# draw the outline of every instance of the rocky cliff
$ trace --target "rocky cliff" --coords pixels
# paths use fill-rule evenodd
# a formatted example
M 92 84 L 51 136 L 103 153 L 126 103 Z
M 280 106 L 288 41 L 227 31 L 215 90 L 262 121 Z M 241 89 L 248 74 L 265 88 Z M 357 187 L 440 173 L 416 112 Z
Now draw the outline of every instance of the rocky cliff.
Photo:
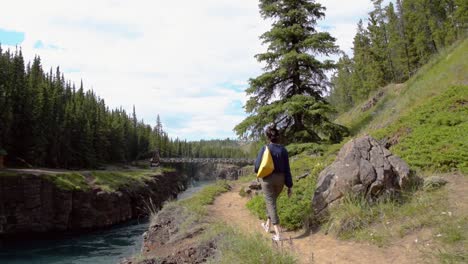
M 197 163 L 193 164 L 189 164 L 185 165 L 184 171 L 191 177 L 198 180 L 216 180 L 220 179 L 231 180 L 237 180 L 239 176 L 240 176 L 244 173 L 241 166 L 232 164 L 218 163 Z
M 69 190 L 61 189 L 41 175 L 23 174 L 12 177 L 0 177 L 0 236 L 19 235 L 28 236 L 44 232 L 73 231 L 106 227 L 145 215 L 148 211 L 148 206 L 158 209 L 162 206 L 163 202 L 171 198 L 175 198 L 179 192 L 185 189 L 187 180 L 186 176 L 176 172 L 167 172 L 160 175 L 156 175 L 144 181 L 144 185 L 136 186 L 128 186 L 120 187 L 117 191 L 107 192 L 97 188 L 91 188 L 85 191 L 79 190 Z

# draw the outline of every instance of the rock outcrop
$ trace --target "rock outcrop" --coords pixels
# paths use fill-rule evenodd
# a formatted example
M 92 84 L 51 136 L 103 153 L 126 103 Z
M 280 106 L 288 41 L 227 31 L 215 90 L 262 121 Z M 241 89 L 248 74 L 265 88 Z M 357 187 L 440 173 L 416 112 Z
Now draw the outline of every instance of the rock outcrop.
M 361 107 L 361 111 L 364 112 L 370 109 L 376 105 L 384 95 L 384 92 L 382 91 L 380 91 L 375 95 Z
M 201 163 L 197 164 L 190 165 L 192 166 L 193 173 L 191 176 L 196 179 L 203 180 L 215 180 L 219 179 L 232 180 L 237 180 L 241 173 L 242 173 L 240 165 L 227 164 L 221 163 Z
M 316 190 L 313 197 L 312 206 L 316 214 L 320 214 L 330 204 L 338 200 L 348 194 L 365 196 L 369 199 L 374 199 L 385 193 L 393 193 L 406 187 L 409 182 L 410 170 L 407 164 L 402 160 L 393 154 L 372 137 L 366 135 L 362 137 L 352 140 L 343 146 L 334 162 L 320 173 Z
M 140 264 L 161 263 L 205 263 L 215 255 L 217 247 L 216 238 L 208 239 L 201 239 L 200 236 L 203 235 L 207 224 L 203 221 L 190 221 L 190 219 L 196 219 L 194 213 L 177 204 L 168 204 L 160 211 L 155 216 L 152 220 L 148 231 L 144 233 L 141 254 L 146 260 L 140 262 L 137 260 L 129 260 L 122 262 L 125 264 L 131 264 L 136 263 Z
M 148 213 L 149 200 L 152 207 L 160 208 L 167 199 L 176 197 L 178 193 L 186 188 L 187 177 L 176 172 L 168 172 L 163 174 L 152 177 L 139 186 L 126 186 L 112 192 L 107 192 L 97 188 L 91 188 L 85 191 L 81 190 L 67 190 L 59 188 L 53 183 L 40 175 L 28 174 L 19 175 L 12 177 L 0 177 L 0 237 L 14 235 L 31 236 L 35 234 L 44 232 L 73 231 L 106 227 L 132 219 L 140 217 Z

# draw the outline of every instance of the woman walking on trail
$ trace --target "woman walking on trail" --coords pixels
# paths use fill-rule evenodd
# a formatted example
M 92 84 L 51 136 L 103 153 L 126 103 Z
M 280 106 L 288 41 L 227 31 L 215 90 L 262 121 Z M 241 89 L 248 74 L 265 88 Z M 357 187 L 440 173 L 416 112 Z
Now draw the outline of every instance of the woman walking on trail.
M 279 241 L 280 239 L 279 219 L 277 211 L 277 199 L 283 189 L 285 184 L 288 188 L 288 197 L 290 197 L 292 193 L 292 188 L 293 184 L 290 170 L 288 153 L 284 146 L 279 144 L 279 131 L 273 126 L 271 126 L 266 129 L 266 135 L 270 142 L 259 151 L 255 164 L 255 172 L 257 173 L 262 161 L 262 157 L 266 147 L 268 147 L 272 157 L 274 165 L 274 169 L 272 173 L 261 179 L 261 184 L 265 197 L 268 218 L 266 223 L 261 222 L 261 225 L 268 234 L 272 223 L 275 233 L 272 240 Z

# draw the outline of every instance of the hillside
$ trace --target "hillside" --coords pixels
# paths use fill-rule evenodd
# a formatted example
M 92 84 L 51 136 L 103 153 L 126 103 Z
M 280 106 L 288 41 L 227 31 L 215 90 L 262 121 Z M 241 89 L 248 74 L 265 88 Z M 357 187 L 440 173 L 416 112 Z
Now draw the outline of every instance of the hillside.
M 442 261 L 466 261 L 466 235 L 468 231 L 468 213 L 463 203 L 467 203 L 464 193 L 467 189 L 468 157 L 468 104 L 468 39 L 449 48 L 434 58 L 406 83 L 389 85 L 376 93 L 370 100 L 375 98 L 373 106 L 363 112 L 363 107 L 369 104 L 368 99 L 337 118 L 337 122 L 350 128 L 353 137 L 365 134 L 369 134 L 384 141 L 391 151 L 403 158 L 419 177 L 425 178 L 437 175 L 449 181 L 449 187 L 431 192 L 417 189 L 405 194 L 402 201 L 389 201 L 371 205 L 361 201 L 346 201 L 334 211 L 329 221 L 322 230 L 333 233 L 342 239 L 373 243 L 383 247 L 397 243 L 409 235 L 416 236 L 425 232 L 432 247 L 424 250 L 429 257 Z M 313 194 L 318 174 L 333 161 L 339 148 L 351 138 L 347 138 L 341 144 L 325 146 L 313 144 L 289 145 L 288 150 L 292 153 L 301 153 L 291 158 L 292 173 L 294 178 L 310 172 L 310 176 L 300 180 L 295 179 L 295 194 L 290 200 L 283 194 L 279 199 L 279 212 L 281 220 L 285 227 L 292 229 L 300 228 L 309 221 L 310 211 L 310 199 Z M 263 197 L 255 197 L 246 204 L 250 210 L 261 218 L 265 218 Z M 450 218 L 445 217 L 450 210 Z

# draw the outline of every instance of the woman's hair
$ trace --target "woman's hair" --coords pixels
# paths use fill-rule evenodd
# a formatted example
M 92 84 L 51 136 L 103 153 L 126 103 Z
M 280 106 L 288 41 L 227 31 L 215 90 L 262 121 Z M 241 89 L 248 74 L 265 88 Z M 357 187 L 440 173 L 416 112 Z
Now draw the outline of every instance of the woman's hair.
M 265 134 L 270 141 L 274 143 L 278 143 L 280 138 L 280 136 L 279 132 L 275 126 L 273 125 L 266 128 Z

